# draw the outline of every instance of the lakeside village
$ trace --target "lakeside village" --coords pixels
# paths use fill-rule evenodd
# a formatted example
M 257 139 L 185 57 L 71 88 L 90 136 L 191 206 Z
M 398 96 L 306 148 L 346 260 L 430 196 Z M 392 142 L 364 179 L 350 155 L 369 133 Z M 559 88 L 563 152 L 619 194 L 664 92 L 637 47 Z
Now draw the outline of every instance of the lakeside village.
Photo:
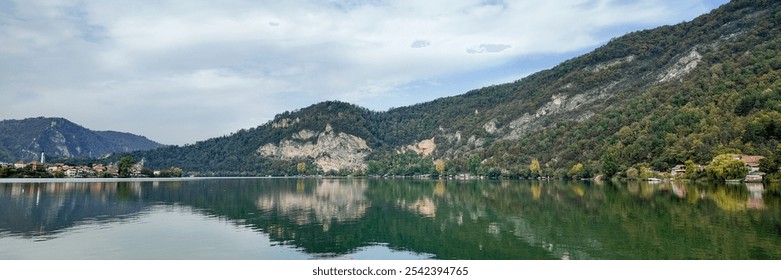
M 762 166 L 771 160 L 763 156 L 740 154 L 723 154 L 716 157 L 706 166 L 700 165 L 690 161 L 675 166 L 667 172 L 656 171 L 644 166 L 631 167 L 623 172 L 623 178 L 636 181 L 659 181 L 685 179 L 694 181 L 708 177 L 729 182 L 762 183 L 766 178 L 767 167 Z M 62 163 L 45 163 L 45 153 L 41 152 L 40 161 L 8 163 L 0 162 L 0 178 L 137 178 L 160 177 L 181 177 L 185 174 L 181 168 L 173 167 L 161 170 L 152 170 L 144 167 L 145 159 L 136 162 L 132 157 L 124 157 L 117 162 L 106 165 L 102 164 L 94 164 L 78 166 L 72 166 Z M 572 169 L 578 169 L 579 164 L 580 170 L 571 170 L 564 178 L 585 180 L 594 179 L 601 180 L 601 175 L 594 178 L 583 176 L 582 167 L 579 163 Z M 460 174 L 447 176 L 444 178 L 465 180 L 474 179 L 487 179 L 496 177 Z M 437 174 L 411 176 L 415 178 L 426 178 L 437 177 Z M 781 167 L 775 169 L 769 173 L 781 173 Z M 550 177 L 537 177 L 537 179 L 553 179 Z M 534 161 L 530 167 L 535 170 Z M 444 173 L 437 168 L 437 173 Z
M 727 182 L 733 182 L 742 181 L 748 183 L 759 183 L 763 182 L 766 173 L 760 171 L 761 161 L 765 158 L 764 156 L 737 154 L 727 154 L 734 161 L 739 161 L 744 167 L 743 172 L 737 171 L 735 178 L 726 178 Z M 688 162 L 685 164 L 676 165 L 670 172 L 670 178 L 682 178 L 687 177 L 688 174 L 697 173 L 704 173 L 707 167 L 705 166 L 693 164 L 692 162 Z M 648 178 L 649 181 L 656 181 L 661 180 L 658 178 Z M 745 176 L 742 180 L 737 178 L 745 172 Z M 691 169 L 696 168 L 695 173 L 690 170 L 687 174 L 687 169 Z M 716 162 L 715 158 L 712 164 Z M 740 169 L 738 164 L 737 169 Z M 725 167 L 726 169 L 730 167 Z
M 182 169 L 175 167 L 162 170 L 152 170 L 144 167 L 144 159 L 137 162 L 131 158 L 123 158 L 118 162 L 107 165 L 99 164 L 92 164 L 89 166 L 72 166 L 62 163 L 45 163 L 45 154 L 41 153 L 40 161 L 8 163 L 0 162 L 0 178 L 136 178 L 159 177 L 181 177 L 183 173 Z
M 721 181 L 729 183 L 741 182 L 748 183 L 765 183 L 770 176 L 766 172 L 781 174 L 781 165 L 763 156 L 740 154 L 723 154 L 715 157 L 708 165 L 699 165 L 688 159 L 684 164 L 679 164 L 667 171 L 659 171 L 651 169 L 647 164 L 638 164 L 618 173 L 613 179 L 632 181 L 644 181 L 655 182 L 675 180 L 708 181 Z M 541 169 L 538 161 L 533 160 L 529 167 L 532 174 L 538 174 L 527 177 L 527 179 L 549 180 L 557 178 L 562 179 L 585 180 L 605 180 L 604 175 L 588 174 L 582 164 L 576 164 L 565 174 L 554 176 L 541 175 Z M 486 179 L 494 177 L 469 174 L 448 175 L 446 178 L 466 180 L 475 179 Z M 421 178 L 428 178 L 428 175 L 422 175 Z

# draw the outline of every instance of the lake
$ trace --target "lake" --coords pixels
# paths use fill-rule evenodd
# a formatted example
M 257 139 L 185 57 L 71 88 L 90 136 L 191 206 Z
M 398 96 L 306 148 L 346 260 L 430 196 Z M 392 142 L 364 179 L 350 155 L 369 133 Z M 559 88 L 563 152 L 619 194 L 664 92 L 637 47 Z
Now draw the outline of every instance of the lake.
M 761 184 L 705 185 L 673 182 L 651 183 L 612 183 L 549 181 L 489 181 L 279 178 L 198 178 L 167 180 L 98 180 L 0 181 L 0 259 L 365 259 L 374 260 L 399 259 L 781 259 L 781 191 Z

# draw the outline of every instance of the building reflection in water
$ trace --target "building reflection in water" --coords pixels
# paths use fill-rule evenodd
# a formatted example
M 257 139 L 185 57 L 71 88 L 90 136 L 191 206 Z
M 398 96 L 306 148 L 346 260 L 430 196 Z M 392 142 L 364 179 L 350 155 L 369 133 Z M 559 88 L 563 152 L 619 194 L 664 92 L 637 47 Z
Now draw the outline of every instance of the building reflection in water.
M 4 231 L 17 236 L 41 238 L 46 239 L 51 238 L 55 234 L 85 221 L 103 221 L 128 218 L 142 211 L 144 205 L 140 198 L 142 193 L 142 182 L 25 182 L 0 184 L 0 213 L 15 213 L 11 215 L 6 215 L 0 218 L 0 232 Z
M 763 193 L 766 187 L 761 183 L 745 183 L 745 189 L 738 187 L 744 183 L 730 184 L 728 189 L 723 186 L 715 188 L 703 188 L 695 184 L 672 181 L 671 182 L 651 184 L 643 182 L 627 182 L 627 190 L 634 195 L 639 195 L 645 198 L 649 198 L 659 191 L 668 191 L 678 198 L 685 199 L 694 202 L 707 199 L 714 201 L 719 208 L 730 211 L 744 211 L 748 209 L 761 210 L 765 210 L 766 206 L 763 199 Z M 745 199 L 746 194 L 748 194 L 747 202 Z
M 764 200 L 763 202 L 762 194 L 764 190 L 763 184 L 759 183 L 747 183 L 746 186 L 750 194 L 748 199 L 747 206 L 750 209 L 765 209 Z

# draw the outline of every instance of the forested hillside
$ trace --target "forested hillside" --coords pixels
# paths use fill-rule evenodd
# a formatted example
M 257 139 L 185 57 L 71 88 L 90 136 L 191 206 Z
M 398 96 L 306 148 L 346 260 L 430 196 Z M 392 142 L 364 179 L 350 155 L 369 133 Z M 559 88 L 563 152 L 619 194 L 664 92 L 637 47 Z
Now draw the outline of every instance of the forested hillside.
M 269 123 L 226 136 L 179 147 L 169 147 L 131 154 L 155 167 L 177 166 L 202 175 L 282 175 L 328 173 L 389 174 L 447 174 L 468 173 L 511 177 L 535 175 L 565 175 L 574 170 L 586 176 L 602 173 L 613 175 L 633 166 L 641 166 L 664 171 L 687 160 L 704 165 L 720 153 L 746 153 L 778 158 L 777 153 L 781 132 L 781 3 L 777 1 L 737 0 L 689 22 L 631 33 L 613 40 L 592 52 L 509 84 L 489 86 L 460 95 L 382 112 L 375 112 L 342 102 L 324 102 L 293 112 L 282 113 Z
M 158 143 L 141 136 L 128 133 L 112 131 L 93 131 L 62 118 L 49 118 L 39 117 L 20 120 L 6 120 L 0 121 L 0 162 L 15 162 L 19 160 L 28 161 L 40 160 L 41 152 L 51 159 L 56 158 L 87 158 L 100 157 L 115 153 L 129 152 L 139 150 L 147 150 L 163 146 Z

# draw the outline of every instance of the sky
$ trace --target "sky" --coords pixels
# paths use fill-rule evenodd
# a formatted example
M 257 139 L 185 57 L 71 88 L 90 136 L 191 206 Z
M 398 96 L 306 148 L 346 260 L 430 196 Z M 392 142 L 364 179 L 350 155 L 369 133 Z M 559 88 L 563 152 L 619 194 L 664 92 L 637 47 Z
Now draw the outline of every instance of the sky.
M 628 32 L 688 21 L 727 2 L 723 0 L 571 0 L 563 1 L 453 0 L 361 0 L 331 1 L 327 0 L 245 1 L 164 0 L 158 1 L 115 0 L 109 1 L 0 0 L 0 119 L 19 119 L 42 116 L 66 118 L 89 129 L 131 132 L 165 144 L 182 145 L 261 125 L 273 119 L 276 114 L 329 100 L 338 100 L 381 111 L 455 95 L 486 86 L 510 82 L 590 51 Z

